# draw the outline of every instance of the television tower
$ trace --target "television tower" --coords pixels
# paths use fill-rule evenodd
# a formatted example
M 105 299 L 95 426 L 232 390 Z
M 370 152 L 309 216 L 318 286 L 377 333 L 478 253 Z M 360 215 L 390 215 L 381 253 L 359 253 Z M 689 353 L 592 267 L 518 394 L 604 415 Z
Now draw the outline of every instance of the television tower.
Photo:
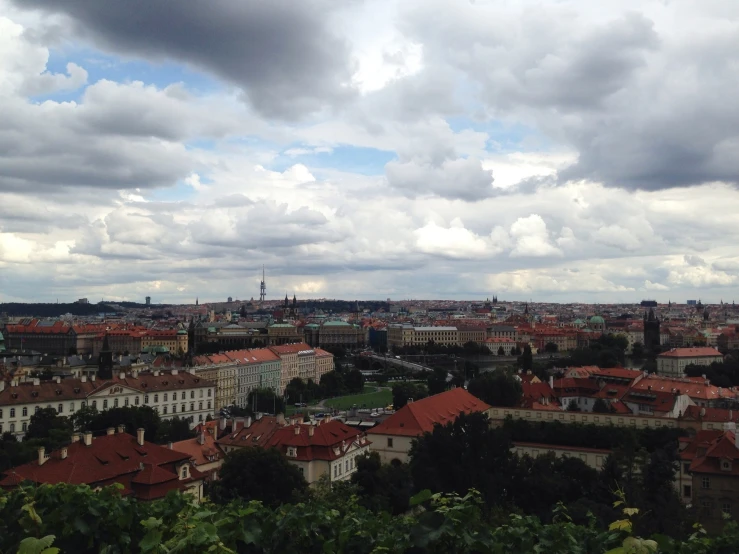
M 260 285 L 260 303 L 264 303 L 266 298 L 266 288 L 265 275 L 264 264 L 263 267 L 263 276 Z

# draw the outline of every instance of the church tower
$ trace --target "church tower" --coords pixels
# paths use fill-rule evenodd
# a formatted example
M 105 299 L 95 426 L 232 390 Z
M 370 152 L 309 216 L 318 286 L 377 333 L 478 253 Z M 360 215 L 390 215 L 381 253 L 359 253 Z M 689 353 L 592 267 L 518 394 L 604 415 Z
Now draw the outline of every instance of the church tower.
M 98 365 L 98 379 L 111 379 L 113 374 L 113 353 L 109 345 L 108 335 L 106 333 L 99 356 Z
M 645 311 L 644 318 L 644 345 L 647 350 L 658 350 L 661 344 L 660 333 L 660 321 L 656 316 L 653 308 L 650 308 L 648 315 Z

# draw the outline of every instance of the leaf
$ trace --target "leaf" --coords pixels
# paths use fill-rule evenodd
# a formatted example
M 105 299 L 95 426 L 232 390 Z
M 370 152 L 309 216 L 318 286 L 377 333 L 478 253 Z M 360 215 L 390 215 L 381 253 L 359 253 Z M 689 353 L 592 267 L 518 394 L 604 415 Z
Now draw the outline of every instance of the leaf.
M 57 554 L 60 550 L 55 547 L 50 547 L 55 539 L 55 535 L 48 535 L 40 539 L 33 537 L 28 537 L 22 540 L 19 545 L 18 554 Z
M 430 500 L 433 496 L 430 490 L 426 489 L 421 491 L 415 495 L 410 499 L 410 506 L 415 506 L 421 504 Z
M 630 532 L 632 528 L 632 523 L 628 520 L 617 520 L 609 525 L 609 530 L 622 530 L 628 532 Z
M 639 509 L 637 508 L 623 508 L 623 513 L 628 516 L 631 516 L 635 515 L 639 513 Z
M 150 529 L 138 544 L 142 552 L 147 552 L 151 551 L 155 549 L 160 545 L 162 538 L 162 532 L 158 530 Z

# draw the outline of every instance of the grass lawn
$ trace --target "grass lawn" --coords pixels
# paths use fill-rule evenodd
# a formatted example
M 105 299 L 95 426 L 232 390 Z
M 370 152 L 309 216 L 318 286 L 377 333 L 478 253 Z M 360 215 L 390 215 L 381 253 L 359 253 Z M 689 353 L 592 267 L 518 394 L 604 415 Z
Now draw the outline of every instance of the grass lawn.
M 392 404 L 392 390 L 382 390 L 378 391 L 375 387 L 365 387 L 365 392 L 361 394 L 351 395 L 333 398 L 325 401 L 325 406 L 331 408 L 342 410 L 347 410 L 356 404 L 358 408 L 382 408 L 388 405 Z M 367 392 L 369 388 L 373 392 Z

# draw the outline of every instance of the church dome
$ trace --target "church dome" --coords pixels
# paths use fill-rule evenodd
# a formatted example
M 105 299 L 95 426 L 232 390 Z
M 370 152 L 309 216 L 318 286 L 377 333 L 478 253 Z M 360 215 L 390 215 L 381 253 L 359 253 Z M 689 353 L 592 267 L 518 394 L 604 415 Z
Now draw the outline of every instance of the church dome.
M 601 325 L 605 324 L 603 317 L 596 315 L 597 316 L 593 316 L 590 318 L 590 322 L 591 326 L 596 324 Z

